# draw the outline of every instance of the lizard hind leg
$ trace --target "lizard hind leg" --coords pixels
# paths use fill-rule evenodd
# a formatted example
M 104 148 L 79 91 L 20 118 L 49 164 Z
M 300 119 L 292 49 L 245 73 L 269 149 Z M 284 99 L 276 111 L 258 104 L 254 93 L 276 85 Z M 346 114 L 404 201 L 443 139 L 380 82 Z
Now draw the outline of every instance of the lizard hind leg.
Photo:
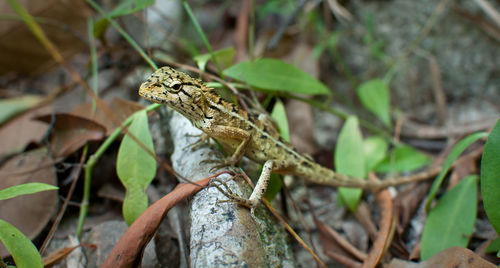
M 267 189 L 270 179 L 271 173 L 275 172 L 277 173 L 284 172 L 292 170 L 296 167 L 296 163 L 292 161 L 284 160 L 269 160 L 265 162 L 263 167 L 262 172 L 253 191 L 251 195 L 248 199 L 243 198 L 233 193 L 226 184 L 226 183 L 219 180 L 214 180 L 214 182 L 219 182 L 212 184 L 227 197 L 230 199 L 226 200 L 220 202 L 234 202 L 245 207 L 252 209 L 252 211 L 257 207 L 260 201 L 264 195 Z M 222 188 L 223 185 L 225 189 Z
M 248 201 L 252 208 L 255 208 L 263 197 L 267 189 L 271 177 L 271 173 L 278 173 L 290 171 L 294 170 L 296 166 L 296 162 L 288 160 L 269 160 L 264 163 L 262 171 L 255 187 Z

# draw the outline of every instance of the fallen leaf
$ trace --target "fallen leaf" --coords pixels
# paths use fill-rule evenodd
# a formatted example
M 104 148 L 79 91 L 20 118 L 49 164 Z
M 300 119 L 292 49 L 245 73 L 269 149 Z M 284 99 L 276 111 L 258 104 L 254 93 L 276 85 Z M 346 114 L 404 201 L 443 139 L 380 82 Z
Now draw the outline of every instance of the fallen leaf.
M 473 174 L 477 174 L 479 173 L 477 167 L 476 161 L 476 157 L 467 156 L 463 156 L 458 158 L 450 176 L 450 181 L 448 185 L 448 189 L 452 188 L 457 184 L 464 178 L 469 175 Z
M 61 157 L 65 157 L 73 153 L 91 140 L 100 140 L 104 137 L 106 130 L 103 126 L 95 122 L 85 118 L 70 114 L 59 113 L 54 115 L 46 115 L 35 118 L 38 120 L 52 125 L 51 150 L 52 153 L 55 158 Z
M 45 268 L 51 267 L 59 262 L 73 252 L 76 248 L 80 247 L 80 245 L 76 245 L 76 246 L 62 248 L 51 253 L 47 256 L 43 258 L 43 263 Z
M 51 106 L 44 106 L 25 113 L 7 122 L 7 123 L 0 127 L 0 149 L 0 157 L 4 157 L 11 154 L 23 151 L 27 144 L 31 142 L 38 142 L 42 139 L 48 128 L 46 124 L 33 120 L 32 118 L 40 115 L 49 113 L 53 110 Z
M 30 239 L 34 238 L 40 233 L 56 211 L 58 200 L 58 191 L 45 191 L 34 194 L 20 196 L 13 198 L 0 201 L 0 214 L 3 220 L 8 222 L 17 228 Z M 8 187 L 25 183 L 36 182 L 41 182 L 53 185 L 57 185 L 57 181 L 55 169 L 51 158 L 45 148 L 42 148 L 21 154 L 8 160 L 0 169 L 0 189 L 4 189 Z M 4 257 L 9 255 L 4 246 L 0 243 L 0 256 Z
M 103 113 L 101 109 L 92 110 L 92 103 L 88 102 L 79 106 L 72 111 L 71 110 L 71 114 L 86 118 L 98 123 L 102 125 L 106 128 L 106 135 L 110 135 L 116 128 L 118 126 L 107 115 Z M 139 110 L 144 108 L 144 106 L 137 103 L 119 98 L 115 98 L 111 101 L 106 103 L 110 109 L 112 111 L 113 111 L 115 118 L 121 122 L 115 122 L 120 123 L 133 113 Z
M 33 16 L 39 18 L 48 18 L 45 23 L 39 23 L 46 34 L 49 40 L 52 40 L 65 59 L 69 59 L 70 56 L 84 49 L 87 46 L 80 36 L 86 36 L 87 32 L 86 23 L 86 19 L 91 13 L 89 8 L 83 0 L 73 1 L 52 0 L 44 1 L 39 1 L 19 0 L 20 4 Z M 44 72 L 55 64 L 52 58 L 45 48 L 38 41 L 22 20 L 16 19 L 10 20 L 3 20 L 0 26 L 0 51 L 2 51 L 2 57 L 0 57 L 0 74 L 10 73 L 8 72 L 23 73 Z M 10 6 L 8 1 L 0 1 L 0 9 L 2 14 L 17 16 Z
M 434 255 L 434 256 L 423 262 L 419 263 L 412 262 L 395 259 L 392 260 L 388 267 L 391 268 L 420 268 L 443 267 L 463 268 L 470 267 L 481 267 L 486 268 L 490 267 L 493 268 L 498 267 L 493 264 L 483 259 L 472 251 L 466 248 L 458 247 L 453 247 L 441 251 Z

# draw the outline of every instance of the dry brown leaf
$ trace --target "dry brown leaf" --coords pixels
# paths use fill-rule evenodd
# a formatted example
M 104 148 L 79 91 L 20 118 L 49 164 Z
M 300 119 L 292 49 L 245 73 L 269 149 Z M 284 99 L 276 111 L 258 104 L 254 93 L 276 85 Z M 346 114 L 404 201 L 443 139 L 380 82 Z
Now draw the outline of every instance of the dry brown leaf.
M 95 122 L 85 118 L 70 114 L 59 113 L 61 114 L 50 115 L 46 115 L 38 117 L 36 119 L 52 125 L 52 135 L 50 144 L 51 146 L 51 151 L 55 158 L 61 157 L 65 157 L 75 152 L 89 141 L 92 140 L 99 140 L 104 137 L 106 130 L 103 126 Z
M 52 112 L 52 106 L 45 106 L 27 112 L 11 120 L 1 127 L 0 128 L 0 150 L 0 157 L 3 157 L 7 155 L 23 151 L 27 144 L 31 142 L 39 142 L 43 137 L 48 129 L 47 125 L 32 119 L 33 117 Z
M 71 114 L 86 118 L 96 122 L 102 125 L 106 128 L 106 135 L 111 134 L 115 129 L 117 127 L 110 118 L 103 113 L 101 109 L 96 109 L 95 112 L 92 109 L 92 103 L 88 102 L 79 106 L 72 111 Z M 137 103 L 119 98 L 114 98 L 111 102 L 107 102 L 108 106 L 118 120 L 120 120 L 120 123 L 133 113 L 139 110 L 144 108 L 144 106 Z
M 2 219 L 13 225 L 29 238 L 33 239 L 40 233 L 56 211 L 58 200 L 58 195 L 57 191 L 45 191 L 34 194 L 26 195 L 0 201 L 0 214 Z M 57 185 L 57 181 L 56 174 L 53 162 L 45 148 L 42 148 L 21 154 L 7 161 L 0 169 L 0 189 L 4 189 L 11 186 L 33 182 L 40 182 L 53 185 Z M 4 257 L 10 254 L 0 242 L 0 256 Z
M 79 247 L 80 247 L 80 245 L 76 245 L 76 246 L 62 248 L 51 253 L 47 256 L 43 258 L 43 264 L 45 268 L 51 267 L 59 262 L 68 256 L 74 250 Z
M 430 183 L 419 183 L 417 184 L 411 184 L 398 194 L 394 200 L 395 211 L 397 222 L 397 227 L 396 227 L 398 234 L 402 236 L 410 222 L 413 215 L 420 205 L 424 197 L 427 196 L 430 187 Z
M 57 0 L 38 1 L 20 0 L 20 4 L 34 17 L 41 18 L 38 22 L 50 40 L 52 40 L 60 50 L 64 57 L 68 57 L 86 47 L 81 37 L 87 35 L 86 26 L 86 17 L 91 14 L 89 9 L 84 0 L 71 1 Z M 3 20 L 0 26 L 0 50 L 2 54 L 0 58 L 0 74 L 4 74 L 10 72 L 22 73 L 43 72 L 47 70 L 49 66 L 55 65 L 52 58 L 46 50 L 21 20 Z M 0 1 L 0 13 L 17 16 L 10 6 L 9 1 Z
M 376 195 L 377 202 L 380 207 L 380 211 L 379 230 L 377 233 L 377 237 L 374 242 L 366 259 L 364 260 L 363 267 L 375 267 L 380 261 L 382 257 L 385 253 L 391 242 L 394 231 L 393 220 L 393 205 L 392 198 L 388 189 L 384 189 L 384 190 L 377 192 Z M 370 172 L 369 177 L 370 179 L 374 178 L 374 174 Z
M 329 226 L 317 219 L 317 218 L 313 213 L 313 218 L 318 229 L 320 241 L 322 246 L 323 252 L 334 259 L 338 262 L 343 264 L 349 267 L 357 266 L 361 266 L 361 264 L 358 260 L 362 260 L 366 258 L 366 254 L 360 251 L 351 244 L 344 238 L 333 229 Z
M 430 267 L 457 268 L 482 267 L 486 268 L 490 267 L 493 268 L 498 267 L 493 264 L 483 259 L 472 251 L 466 248 L 458 247 L 452 247 L 439 252 L 429 259 L 423 262 L 419 263 L 410 262 L 396 259 L 392 260 L 388 268 L 405 268 L 409 267 L 414 268 L 432 268 Z
M 448 189 L 452 188 L 457 184 L 464 178 L 469 175 L 474 174 L 478 174 L 477 166 L 475 157 L 467 156 L 468 155 L 460 157 L 456 160 L 456 163 L 450 176 L 450 182 L 448 185 Z

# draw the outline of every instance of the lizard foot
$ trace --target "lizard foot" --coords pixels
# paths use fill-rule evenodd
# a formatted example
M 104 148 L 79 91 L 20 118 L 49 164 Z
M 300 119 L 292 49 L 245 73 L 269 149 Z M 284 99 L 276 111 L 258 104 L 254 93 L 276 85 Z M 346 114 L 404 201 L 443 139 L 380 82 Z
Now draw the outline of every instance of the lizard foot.
M 233 178 L 231 178 L 228 180 L 224 181 L 220 179 L 217 178 L 212 180 L 211 185 L 212 186 L 216 187 L 222 194 L 228 198 L 228 200 L 220 200 L 216 202 L 218 203 L 222 203 L 233 202 L 238 204 L 239 205 L 253 210 L 255 206 L 257 205 L 250 201 L 252 200 L 246 199 L 241 197 L 235 193 L 228 187 L 227 182 Z
M 212 163 L 216 164 L 209 170 L 212 172 L 225 167 L 234 166 L 238 163 L 239 159 L 236 159 L 232 157 L 228 157 L 230 158 L 222 159 L 209 159 L 201 161 L 201 163 Z
M 189 134 L 185 136 L 192 137 L 197 137 L 198 139 L 197 141 L 186 146 L 182 149 L 186 149 L 191 148 L 191 150 L 195 150 L 201 146 L 205 144 L 206 141 L 209 146 L 212 146 L 209 139 L 210 139 L 210 136 L 205 133 L 200 134 L 195 135 Z

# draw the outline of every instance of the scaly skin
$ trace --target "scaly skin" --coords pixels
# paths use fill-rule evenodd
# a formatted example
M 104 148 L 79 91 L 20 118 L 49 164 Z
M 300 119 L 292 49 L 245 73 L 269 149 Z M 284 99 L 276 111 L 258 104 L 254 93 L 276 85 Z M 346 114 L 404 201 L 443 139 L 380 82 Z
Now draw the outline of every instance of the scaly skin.
M 409 178 L 389 179 L 382 181 L 369 181 L 357 178 L 352 178 L 335 172 L 316 163 L 309 157 L 299 153 L 287 142 L 282 139 L 277 131 L 269 124 L 255 116 L 222 99 L 218 94 L 216 90 L 206 87 L 200 80 L 192 78 L 186 74 L 175 70 L 169 67 L 162 67 L 153 73 L 140 87 L 139 94 L 150 101 L 168 105 L 186 117 L 198 128 L 209 136 L 218 140 L 233 155 L 224 163 L 235 165 L 243 155 L 258 163 L 264 164 L 264 168 L 253 193 L 246 204 L 251 207 L 255 207 L 266 191 L 271 173 L 288 174 L 296 175 L 315 183 L 337 187 L 361 188 L 375 191 L 392 185 L 396 185 L 418 180 L 413 177 Z

